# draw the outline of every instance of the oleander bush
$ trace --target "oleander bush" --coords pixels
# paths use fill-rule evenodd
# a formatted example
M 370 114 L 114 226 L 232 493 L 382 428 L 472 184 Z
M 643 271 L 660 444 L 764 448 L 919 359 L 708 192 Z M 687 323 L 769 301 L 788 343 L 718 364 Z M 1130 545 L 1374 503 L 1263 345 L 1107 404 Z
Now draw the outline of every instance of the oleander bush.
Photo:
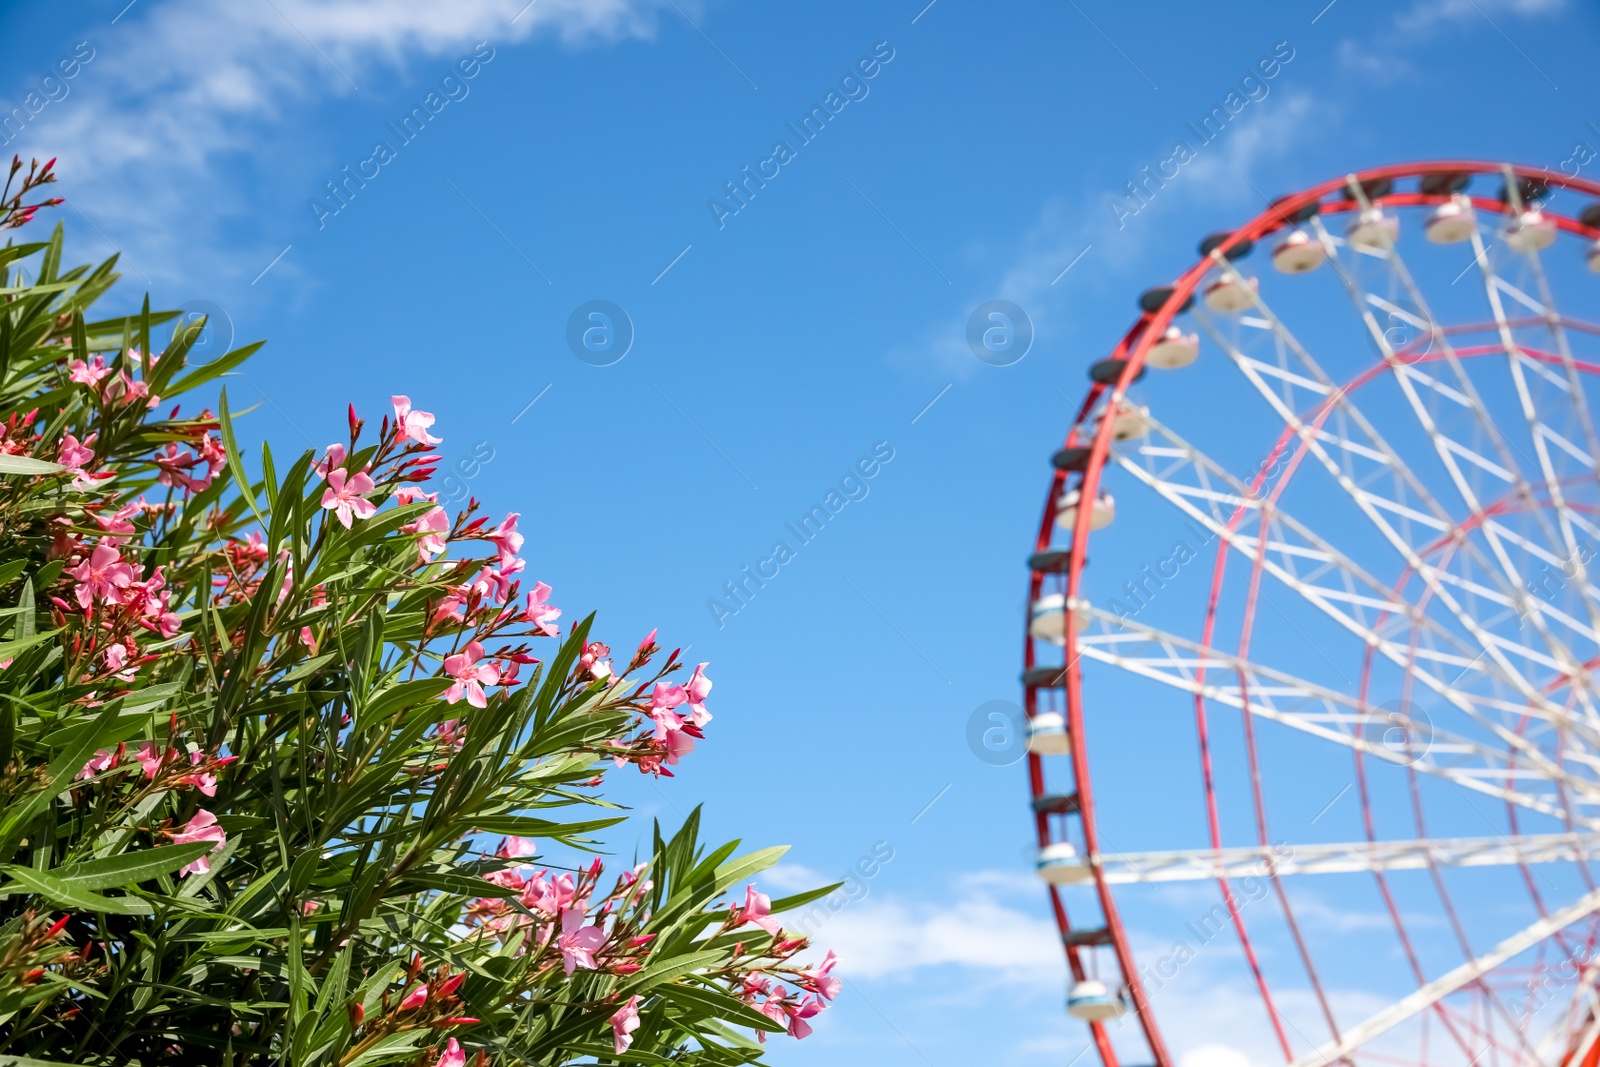
M 596 837 L 627 818 L 601 795 L 606 773 L 627 767 L 666 777 L 706 734 L 710 680 L 647 637 L 623 660 L 596 637 L 593 617 L 566 620 L 527 570 L 515 513 L 493 522 L 473 502 L 451 517 L 426 488 L 438 459 L 432 417 L 398 395 L 375 429 L 350 406 L 347 439 L 320 451 L 279 457 L 264 443 L 242 451 L 222 384 L 257 344 L 193 366 L 189 358 L 206 325 L 158 311 L 95 319 L 90 307 L 116 283 L 115 261 L 63 270 L 61 229 L 0 253 L 0 774 L 0 1064 L 387 1064 L 752 1063 L 770 1032 L 800 1037 L 839 988 L 831 957 L 808 969 L 773 914 L 817 900 L 834 887 L 773 902 L 747 882 L 784 852 L 702 844 L 697 811 L 671 836 L 611 829 L 605 840 L 644 842 L 646 861 L 609 867 Z M 50 202 L 24 203 L 54 179 L 50 168 L 15 163 L 0 206 L 0 228 L 17 228 Z

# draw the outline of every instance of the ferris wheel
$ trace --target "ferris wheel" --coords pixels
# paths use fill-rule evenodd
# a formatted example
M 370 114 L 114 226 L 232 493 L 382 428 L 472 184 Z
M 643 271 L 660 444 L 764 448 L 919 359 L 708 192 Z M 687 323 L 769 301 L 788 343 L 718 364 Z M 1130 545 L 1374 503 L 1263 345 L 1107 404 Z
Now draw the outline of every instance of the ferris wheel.
M 1088 373 L 1090 384 L 1054 465 L 1030 570 L 1023 676 L 1037 860 L 1072 973 L 1066 1011 L 1085 1022 L 1102 1063 L 1175 1067 L 1162 1027 L 1170 966 L 1145 947 L 1180 916 L 1191 953 L 1207 952 L 1206 981 L 1239 993 L 1266 1059 L 1301 1067 L 1338 1063 L 1597 1065 L 1600 1047 L 1600 443 L 1592 409 L 1600 391 L 1600 185 L 1536 168 L 1465 161 L 1372 168 L 1280 198 L 1243 226 L 1202 240 L 1199 260 L 1172 283 L 1143 293 L 1135 325 Z

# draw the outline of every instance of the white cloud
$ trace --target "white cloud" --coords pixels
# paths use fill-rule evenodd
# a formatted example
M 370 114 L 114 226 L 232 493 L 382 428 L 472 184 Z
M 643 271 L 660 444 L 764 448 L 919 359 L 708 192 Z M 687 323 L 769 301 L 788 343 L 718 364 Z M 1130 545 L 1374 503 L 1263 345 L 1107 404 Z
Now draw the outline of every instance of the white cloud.
M 35 156 L 59 155 L 62 192 L 149 272 L 171 259 L 162 252 L 250 213 L 249 190 L 229 189 L 216 175 L 219 162 L 282 152 L 281 140 L 305 114 L 327 99 L 353 97 L 368 78 L 426 59 L 454 59 L 480 40 L 498 48 L 540 35 L 570 46 L 652 35 L 661 0 L 435 0 L 276 0 L 218 3 L 214 0 L 145 1 L 111 27 L 84 31 L 96 52 L 66 99 L 43 110 L 12 148 Z M 30 85 L 8 87 L 19 99 Z
M 1195 1048 L 1182 1055 L 1179 1061 L 1179 1067 L 1252 1067 L 1252 1062 L 1248 1056 L 1239 1050 L 1231 1047 L 1217 1044 L 1205 1044 Z
M 1564 11 L 1567 5 L 1566 0 L 1419 0 L 1412 7 L 1398 15 L 1395 21 L 1396 29 L 1404 33 L 1428 32 L 1454 24 L 1477 21 L 1498 15 L 1508 15 L 1516 17 L 1538 17 L 1552 15 Z
M 1305 139 L 1327 131 L 1337 121 L 1334 109 L 1305 93 L 1284 89 L 1251 104 L 1204 145 L 1183 125 L 1173 129 L 1172 141 L 1153 143 L 1147 158 L 1128 161 L 1125 180 L 1145 181 L 1142 164 L 1153 170 L 1172 153 L 1174 140 L 1186 141 L 1195 156 L 1160 187 L 1150 180 L 1148 203 L 1119 227 L 1107 201 L 1119 196 L 1126 205 L 1137 206 L 1121 188 L 1103 188 L 1044 204 L 1033 226 L 1016 241 L 1007 265 L 986 294 L 975 294 L 971 306 L 993 298 L 1007 299 L 1022 308 L 1032 321 L 1036 338 L 1056 322 L 1068 290 L 1081 290 L 1085 276 L 1111 277 L 1139 261 L 1150 242 L 1169 243 L 1171 234 L 1162 230 L 1158 219 L 1196 201 L 1237 207 L 1239 223 L 1268 206 L 1263 197 L 1283 190 L 1256 191 L 1252 175 L 1292 154 Z M 983 368 L 966 341 L 965 318 L 944 321 L 915 347 L 891 353 L 891 360 L 902 365 L 930 366 L 941 374 L 965 379 Z M 1123 292 L 1130 324 L 1135 314 L 1136 290 Z
M 1016 886 L 1016 878 L 1001 872 L 984 872 L 959 879 L 950 898 L 935 905 L 894 896 L 875 896 L 847 905 L 818 927 L 814 944 L 839 954 L 841 970 L 854 978 L 902 977 L 927 968 L 953 966 L 986 972 L 1009 983 L 1061 982 L 1065 967 L 1055 924 L 1039 914 L 1029 914 L 1001 903 L 994 890 Z M 1038 893 L 1036 881 L 1025 888 Z
M 1477 30 L 1505 33 L 1499 21 L 1510 18 L 1545 18 L 1565 13 L 1569 5 L 1567 0 L 1418 0 L 1409 7 L 1397 12 L 1369 39 L 1346 38 L 1340 41 L 1337 52 L 1339 63 L 1371 85 L 1380 86 L 1420 76 L 1417 67 L 1401 55 L 1402 50 L 1451 30 Z

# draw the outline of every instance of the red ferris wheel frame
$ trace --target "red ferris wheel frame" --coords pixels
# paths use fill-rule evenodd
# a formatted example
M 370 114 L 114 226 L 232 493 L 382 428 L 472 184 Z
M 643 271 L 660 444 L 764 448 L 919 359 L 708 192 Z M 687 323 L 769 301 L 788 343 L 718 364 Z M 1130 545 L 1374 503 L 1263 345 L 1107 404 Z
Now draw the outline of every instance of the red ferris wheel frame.
M 1167 288 L 1159 307 L 1143 312 L 1107 357 L 1123 363 L 1115 381 L 1093 381 L 1057 456 L 1076 450 L 1074 462 L 1056 464 L 1035 543 L 1032 567 L 1052 547 L 1052 531 L 1063 495 L 1071 488 L 1085 505 L 1095 500 L 1110 446 L 1113 419 L 1087 422 L 1103 399 L 1113 408 L 1123 402 L 1128 388 L 1142 373 L 1149 349 L 1193 298 L 1204 277 L 1236 248 L 1292 226 L 1304 210 L 1327 216 L 1357 211 L 1366 206 L 1427 207 L 1449 201 L 1453 194 L 1392 191 L 1394 180 L 1435 176 L 1498 174 L 1600 198 L 1600 184 L 1540 168 L 1475 161 L 1442 161 L 1377 167 L 1333 179 L 1281 199 L 1225 237 Z M 1174 1067 L 1154 1017 L 1111 889 L 1094 857 L 1099 853 L 1093 792 L 1083 720 L 1082 678 L 1074 617 L 1094 508 L 1079 506 L 1065 562 L 1064 667 L 1038 668 L 1028 622 L 1047 575 L 1064 572 L 1060 566 L 1030 570 L 1028 606 L 1024 627 L 1024 700 L 1029 721 L 1037 714 L 1040 690 L 1063 689 L 1073 791 L 1065 795 L 1047 793 L 1043 757 L 1030 751 L 1026 761 L 1039 847 L 1051 844 L 1050 814 L 1077 814 L 1101 915 L 1101 926 L 1072 924 L 1058 886 L 1048 886 L 1049 899 L 1074 981 L 1087 978 L 1082 949 L 1109 946 L 1116 957 L 1128 997 L 1155 1067 Z M 1103 1067 L 1119 1067 L 1119 1060 L 1104 1022 L 1087 1022 Z M 1594 240 L 1600 238 L 1600 230 L 1576 220 L 1545 212 L 1558 230 Z M 1497 215 L 1508 207 L 1496 199 L 1471 197 L 1473 208 Z M 1248 965 L 1261 982 L 1259 967 L 1247 936 L 1241 938 Z M 1380 182 L 1392 183 L 1382 194 L 1369 198 L 1360 190 Z M 1268 996 L 1269 1013 L 1281 1036 L 1281 1024 Z

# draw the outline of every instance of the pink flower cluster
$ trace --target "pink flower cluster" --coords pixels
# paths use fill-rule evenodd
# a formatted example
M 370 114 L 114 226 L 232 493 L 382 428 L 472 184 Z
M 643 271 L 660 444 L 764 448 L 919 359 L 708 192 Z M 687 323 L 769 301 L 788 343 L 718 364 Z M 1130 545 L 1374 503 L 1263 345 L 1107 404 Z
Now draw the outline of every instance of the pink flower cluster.
M 160 397 L 152 394 L 144 381 L 133 378 L 127 370 L 113 372 L 101 355 L 94 355 L 88 360 L 74 359 L 69 362 L 69 380 L 89 387 L 105 407 L 125 407 L 136 402 L 143 401 L 147 409 L 154 409 L 160 405 Z M 126 354 L 126 362 L 133 367 L 142 367 L 143 357 L 137 349 L 130 349 Z M 149 365 L 153 369 L 161 357 L 157 354 L 150 354 Z

